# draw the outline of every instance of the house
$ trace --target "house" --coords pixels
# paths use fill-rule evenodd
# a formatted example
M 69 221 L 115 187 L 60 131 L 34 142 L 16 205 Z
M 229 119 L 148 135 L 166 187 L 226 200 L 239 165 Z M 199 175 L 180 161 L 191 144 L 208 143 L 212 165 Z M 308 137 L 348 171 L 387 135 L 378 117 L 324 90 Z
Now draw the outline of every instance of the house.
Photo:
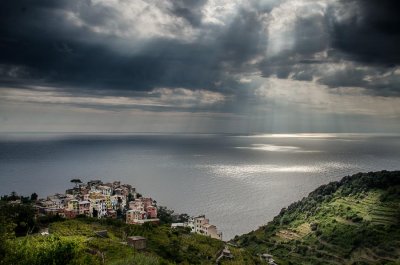
M 147 219 L 147 214 L 145 211 L 137 210 L 128 210 L 126 213 L 126 223 L 130 224 L 134 224 L 138 223 L 139 220 L 143 220 Z
M 234 257 L 232 253 L 231 253 L 228 247 L 225 247 L 223 251 L 222 252 L 223 257 L 231 259 L 235 258 Z
M 214 225 L 209 224 L 209 219 L 206 218 L 205 215 L 201 215 L 197 217 L 193 217 L 189 218 L 187 225 L 191 230 L 191 232 L 192 232 L 204 235 L 217 239 L 222 240 L 222 232 L 218 232 L 216 226 Z
M 150 218 L 152 219 L 147 218 L 147 212 L 138 210 L 128 210 L 126 213 L 126 223 L 131 224 L 142 224 L 150 222 L 154 223 L 158 223 L 159 221 L 159 219 L 155 218 Z
M 74 211 L 78 213 L 79 211 L 79 201 L 75 199 L 71 199 L 73 200 L 68 201 L 67 208 L 67 210 Z
M 63 214 L 63 209 L 55 208 L 45 208 L 44 211 L 45 214 L 49 216 L 54 216 L 58 215 Z
M 153 204 L 153 199 L 151 198 L 142 198 L 144 197 L 140 198 L 140 201 L 142 201 L 144 205 L 144 208 L 146 211 L 147 207 L 154 205 Z
M 133 247 L 137 250 L 142 250 L 146 248 L 146 238 L 139 236 L 132 236 L 127 238 L 127 243 L 128 245 Z
M 185 223 L 172 223 L 171 226 L 171 228 L 181 228 L 186 227 Z
M 145 210 L 145 206 L 144 202 L 143 202 L 139 199 L 135 199 L 135 201 L 130 201 L 129 204 L 129 209 L 134 210 L 143 211 Z
M 265 254 L 260 255 L 260 258 L 261 260 L 266 262 L 271 265 L 276 265 L 275 260 L 274 262 L 273 256 L 267 253 L 263 253 Z
M 54 195 L 48 196 L 47 199 L 46 203 L 51 204 L 52 205 L 48 207 L 50 207 L 62 209 L 64 208 L 64 206 L 69 199 L 70 198 L 66 195 L 64 194 L 56 194 Z
M 207 219 L 206 220 L 205 215 L 200 215 L 200 216 L 192 218 L 189 219 L 189 227 L 191 227 L 192 231 L 193 232 L 197 233 L 204 234 L 203 228 L 203 224 L 204 225 L 209 223 L 209 219 Z
M 146 208 L 147 216 L 149 219 L 156 218 L 157 218 L 157 207 L 155 206 L 151 206 L 153 205 L 149 206 Z
M 105 216 L 107 212 L 106 201 L 104 199 L 100 198 L 98 199 L 90 199 L 91 204 L 92 208 L 93 206 L 92 213 L 94 208 L 97 212 L 97 217 L 100 218 L 104 217 Z
M 86 201 L 86 200 L 84 201 L 79 201 L 78 206 L 79 204 L 79 214 L 82 215 L 90 216 L 91 214 L 91 205 L 90 201 Z
M 218 232 L 217 229 L 215 225 L 208 224 L 204 224 L 203 227 L 203 231 L 204 235 L 206 235 L 210 237 L 215 239 L 222 240 L 222 232 Z
M 234 258 L 233 254 L 232 254 L 227 246 L 226 245 L 222 251 L 220 251 L 220 252 L 217 259 L 216 260 L 216 264 L 219 264 L 220 260 L 225 258 L 226 259 L 232 259 Z
M 108 237 L 108 231 L 106 230 L 98 230 L 100 231 L 96 231 L 94 232 L 96 236 L 104 238 Z
M 117 195 L 122 195 L 123 191 L 121 188 L 115 188 L 114 190 L 114 194 Z
M 117 217 L 117 212 L 115 210 L 109 209 L 108 208 L 106 216 L 109 218 L 116 219 Z
M 114 195 L 110 197 L 111 204 L 111 208 L 115 210 L 121 209 L 122 210 L 126 204 L 126 197 L 122 195 Z
M 108 186 L 103 185 L 99 185 L 98 187 L 97 185 L 97 190 L 103 195 L 109 196 L 112 195 L 112 188 Z
M 127 184 L 123 184 L 119 187 L 122 188 L 124 191 L 124 195 L 133 194 L 135 195 L 136 193 L 136 189 L 131 186 L 132 185 Z

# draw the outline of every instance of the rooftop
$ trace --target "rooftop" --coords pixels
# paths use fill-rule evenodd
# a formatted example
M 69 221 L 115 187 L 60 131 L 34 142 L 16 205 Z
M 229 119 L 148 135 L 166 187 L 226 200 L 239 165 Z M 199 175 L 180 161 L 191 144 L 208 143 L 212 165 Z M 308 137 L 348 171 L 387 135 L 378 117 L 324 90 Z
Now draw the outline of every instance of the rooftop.
M 141 236 L 131 236 L 129 237 L 128 238 L 128 239 L 136 241 L 134 240 L 146 240 L 146 238 Z

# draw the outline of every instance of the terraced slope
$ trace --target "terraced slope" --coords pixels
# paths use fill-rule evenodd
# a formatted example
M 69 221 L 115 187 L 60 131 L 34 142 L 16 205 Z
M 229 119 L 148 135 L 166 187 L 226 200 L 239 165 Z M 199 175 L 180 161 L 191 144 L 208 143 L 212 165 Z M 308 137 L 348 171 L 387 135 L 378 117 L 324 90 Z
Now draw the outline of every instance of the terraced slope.
M 358 174 L 345 178 L 339 182 L 334 182 L 319 188 L 301 201 L 295 203 L 284 209 L 273 221 L 251 233 L 235 238 L 234 242 L 250 251 L 255 255 L 261 253 L 271 253 L 280 264 L 400 264 L 400 172 L 382 172 Z

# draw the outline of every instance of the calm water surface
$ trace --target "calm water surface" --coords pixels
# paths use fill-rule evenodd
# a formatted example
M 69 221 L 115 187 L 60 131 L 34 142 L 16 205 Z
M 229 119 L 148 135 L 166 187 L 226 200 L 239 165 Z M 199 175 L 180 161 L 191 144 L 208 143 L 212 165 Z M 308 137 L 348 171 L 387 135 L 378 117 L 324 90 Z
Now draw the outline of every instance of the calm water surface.
M 230 239 L 236 234 L 246 233 L 269 221 L 285 206 L 305 196 L 318 186 L 359 171 L 398 170 L 400 158 L 400 136 L 392 135 L 331 134 L 238 136 L 226 135 L 153 135 L 119 134 L 0 134 L 0 194 L 9 194 L 12 190 L 25 195 L 36 192 L 43 197 L 51 193 L 60 192 L 71 186 L 70 179 L 78 177 L 85 181 L 96 179 L 107 181 L 119 180 L 134 185 L 140 193 L 155 198 L 159 204 L 193 215 L 204 213 L 224 232 L 224 239 Z

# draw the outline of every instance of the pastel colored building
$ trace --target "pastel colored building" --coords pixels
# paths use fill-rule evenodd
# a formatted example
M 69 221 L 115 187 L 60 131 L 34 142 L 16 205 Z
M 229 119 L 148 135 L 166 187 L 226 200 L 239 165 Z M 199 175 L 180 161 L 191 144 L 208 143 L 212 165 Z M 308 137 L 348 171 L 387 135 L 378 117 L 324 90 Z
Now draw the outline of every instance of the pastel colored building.
M 149 219 L 156 218 L 157 218 L 157 207 L 152 205 L 150 206 L 149 206 L 146 208 L 147 216 Z
M 68 210 L 77 212 L 78 214 L 79 210 L 79 201 L 75 199 L 71 199 L 73 200 L 68 201 L 67 208 Z
M 222 232 L 218 232 L 216 226 L 209 223 L 209 219 L 206 218 L 205 215 L 201 215 L 197 217 L 191 217 L 188 222 L 187 225 L 191 230 L 192 232 L 208 236 L 217 239 L 222 240 Z
M 145 211 L 135 210 L 128 210 L 126 213 L 126 223 L 130 224 L 134 224 L 141 223 L 138 221 L 147 219 L 147 214 Z
M 82 215 L 90 216 L 91 214 L 91 205 L 90 201 L 79 201 L 79 214 Z
M 145 210 L 145 206 L 144 202 L 143 202 L 139 199 L 137 199 L 134 201 L 129 202 L 129 209 L 134 210 L 144 211 Z

